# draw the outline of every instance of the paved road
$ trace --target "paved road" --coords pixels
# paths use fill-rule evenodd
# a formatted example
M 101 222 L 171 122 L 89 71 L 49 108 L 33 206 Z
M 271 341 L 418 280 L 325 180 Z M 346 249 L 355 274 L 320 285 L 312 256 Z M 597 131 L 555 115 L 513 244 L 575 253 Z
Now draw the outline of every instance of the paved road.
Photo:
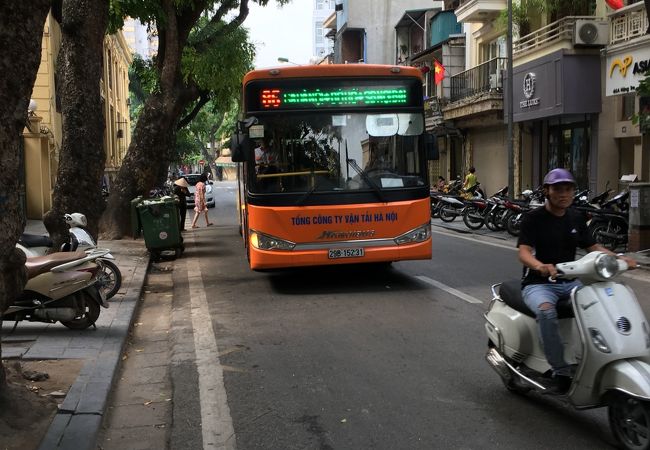
M 212 214 L 218 226 L 188 232 L 186 256 L 172 263 L 173 297 L 171 308 L 169 385 L 173 388 L 167 435 L 170 447 L 261 449 L 323 449 L 540 448 L 612 448 L 604 409 L 578 412 L 554 400 L 532 395 L 525 397 L 509 394 L 483 359 L 486 343 L 482 318 L 492 282 L 519 277 L 520 271 L 511 242 L 486 238 L 480 241 L 467 236 L 434 228 L 434 260 L 396 263 L 390 268 L 348 266 L 265 273 L 250 272 L 235 224 L 234 184 L 216 183 L 218 206 Z M 627 279 L 638 292 L 647 292 L 645 281 Z M 642 300 L 647 314 L 650 301 L 647 295 Z

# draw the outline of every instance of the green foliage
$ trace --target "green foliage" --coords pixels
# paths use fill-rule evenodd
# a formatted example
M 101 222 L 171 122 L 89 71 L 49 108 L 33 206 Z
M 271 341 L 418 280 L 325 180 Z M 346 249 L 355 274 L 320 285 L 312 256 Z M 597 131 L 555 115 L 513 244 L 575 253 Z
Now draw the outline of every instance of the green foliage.
M 520 37 L 536 30 L 531 30 L 532 18 L 536 18 L 547 16 L 550 22 L 568 16 L 592 15 L 596 7 L 596 0 L 521 0 L 512 4 L 513 24 L 518 27 Z M 499 27 L 504 30 L 507 28 L 508 12 L 506 7 L 501 13 L 497 21 Z
M 196 50 L 202 41 L 195 39 L 202 34 L 200 28 L 190 36 L 190 44 L 184 49 L 182 61 L 182 71 L 185 81 L 193 80 L 202 89 L 212 91 L 212 97 L 226 100 L 239 95 L 241 80 L 246 73 L 253 68 L 253 62 L 255 54 L 255 46 L 248 41 L 248 31 L 242 27 L 236 29 L 220 37 L 217 45 L 208 46 L 203 50 Z
M 639 98 L 639 112 L 632 117 L 632 123 L 640 125 L 640 129 L 643 134 L 650 130 L 650 110 L 648 107 L 650 104 L 650 71 L 646 71 L 643 78 L 636 89 L 636 93 Z

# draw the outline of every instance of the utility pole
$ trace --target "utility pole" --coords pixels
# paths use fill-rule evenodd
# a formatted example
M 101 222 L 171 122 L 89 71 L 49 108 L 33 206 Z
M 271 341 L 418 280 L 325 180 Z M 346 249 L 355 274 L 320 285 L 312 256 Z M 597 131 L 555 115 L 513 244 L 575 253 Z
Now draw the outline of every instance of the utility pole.
M 513 31 L 512 8 L 512 0 L 507 0 L 508 15 L 507 36 L 507 84 L 506 88 L 507 96 L 507 111 L 507 135 L 508 173 L 508 192 L 511 197 L 515 196 L 514 187 L 514 140 L 513 117 L 514 94 L 513 87 Z

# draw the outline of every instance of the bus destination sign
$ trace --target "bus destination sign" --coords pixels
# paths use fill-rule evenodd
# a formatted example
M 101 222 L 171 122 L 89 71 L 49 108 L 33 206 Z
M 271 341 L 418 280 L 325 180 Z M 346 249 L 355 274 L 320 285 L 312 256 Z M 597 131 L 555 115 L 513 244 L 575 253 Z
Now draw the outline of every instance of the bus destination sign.
M 317 88 L 311 89 L 288 89 L 276 88 L 268 89 L 264 88 L 260 89 L 260 105 L 264 109 L 293 109 L 316 108 L 359 107 L 395 106 L 409 105 L 409 90 L 405 87 L 390 87 L 369 86 L 365 87 L 357 87 L 343 88 L 337 87 L 330 89 Z

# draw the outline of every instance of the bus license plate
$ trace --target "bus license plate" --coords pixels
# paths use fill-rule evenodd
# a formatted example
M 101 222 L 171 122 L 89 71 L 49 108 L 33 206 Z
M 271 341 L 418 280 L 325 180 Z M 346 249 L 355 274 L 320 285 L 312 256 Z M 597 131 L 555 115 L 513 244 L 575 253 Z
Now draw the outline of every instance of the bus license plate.
M 364 248 L 347 248 L 343 249 L 328 249 L 328 258 L 331 259 L 345 258 L 362 257 L 364 256 Z

